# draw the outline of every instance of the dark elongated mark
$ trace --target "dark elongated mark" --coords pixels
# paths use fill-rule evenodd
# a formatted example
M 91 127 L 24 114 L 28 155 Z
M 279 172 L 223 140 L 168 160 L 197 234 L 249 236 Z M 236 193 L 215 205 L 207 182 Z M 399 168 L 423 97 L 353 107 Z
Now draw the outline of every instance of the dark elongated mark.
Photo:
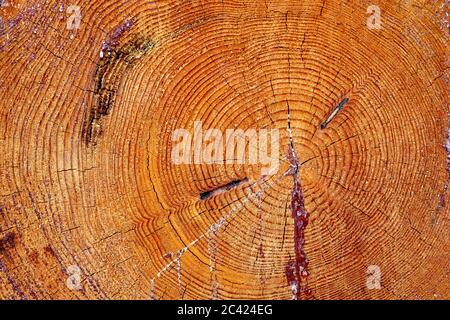
M 296 273 L 296 266 L 295 261 L 291 260 L 287 263 L 285 270 L 285 272 L 287 279 L 288 284 L 292 292 L 292 300 L 297 300 L 298 296 L 298 287 L 299 289 Z
M 290 204 L 294 226 L 294 240 L 295 260 L 290 259 L 285 268 L 285 273 L 288 284 L 292 292 L 292 298 L 296 300 L 300 299 L 303 294 L 310 295 L 311 291 L 308 287 L 307 279 L 308 275 L 308 260 L 304 250 L 305 238 L 305 229 L 308 223 L 309 215 L 304 206 L 304 198 L 299 174 L 300 166 L 300 162 L 294 148 L 292 128 L 291 125 L 291 115 L 289 103 L 287 103 L 288 113 L 287 119 L 289 136 L 290 140 L 287 157 L 290 166 L 285 176 L 293 176 L 293 185 L 291 193 L 291 204 Z
M 244 183 L 248 182 L 248 178 L 245 178 L 241 180 L 234 180 L 222 186 L 213 189 L 208 191 L 202 192 L 200 195 L 200 200 L 206 200 L 210 198 L 223 192 L 228 191 L 239 186 Z
M 311 291 L 308 287 L 307 279 L 309 274 L 308 269 L 309 260 L 304 249 L 305 239 L 305 229 L 308 224 L 309 215 L 304 206 L 304 198 L 300 179 L 299 175 L 300 163 L 294 149 L 290 146 L 288 150 L 288 159 L 290 163 L 290 169 L 287 174 L 293 176 L 293 187 L 291 193 L 291 206 L 292 216 L 294 223 L 294 240 L 295 260 L 290 260 L 286 267 L 285 274 L 293 295 L 293 299 L 301 299 L 302 294 L 310 295 Z
M 334 118 L 344 107 L 348 102 L 350 98 L 346 97 L 334 108 L 327 118 L 320 126 L 321 130 L 324 130 L 328 125 Z
M 138 60 L 152 49 L 155 45 L 153 41 L 145 37 L 139 36 L 134 37 L 130 42 L 119 48 L 120 39 L 131 29 L 134 23 L 134 19 L 128 19 L 124 24 L 119 26 L 114 29 L 103 43 L 100 53 L 100 59 L 95 72 L 92 107 L 90 109 L 83 130 L 83 136 L 86 143 L 95 145 L 98 137 L 101 133 L 101 119 L 105 116 L 109 114 L 114 104 L 115 99 L 121 80 L 133 65 Z

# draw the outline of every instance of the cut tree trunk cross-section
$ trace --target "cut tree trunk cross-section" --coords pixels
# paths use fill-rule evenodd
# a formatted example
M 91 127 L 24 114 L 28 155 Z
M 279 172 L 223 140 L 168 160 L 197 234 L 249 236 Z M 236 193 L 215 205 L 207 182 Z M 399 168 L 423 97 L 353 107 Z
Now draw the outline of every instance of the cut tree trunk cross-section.
M 450 299 L 448 275 L 450 154 L 447 44 L 449 36 L 448 1 L 334 0 L 272 0 L 113 1 L 19 0 L 0 3 L 0 299 Z M 187 136 L 193 138 L 200 122 L 205 138 L 198 144 L 191 140 L 185 154 L 174 152 Z M 233 142 L 216 140 L 226 135 L 228 129 L 238 133 Z M 202 161 L 216 155 L 222 161 Z M 244 143 L 227 153 L 236 141 Z

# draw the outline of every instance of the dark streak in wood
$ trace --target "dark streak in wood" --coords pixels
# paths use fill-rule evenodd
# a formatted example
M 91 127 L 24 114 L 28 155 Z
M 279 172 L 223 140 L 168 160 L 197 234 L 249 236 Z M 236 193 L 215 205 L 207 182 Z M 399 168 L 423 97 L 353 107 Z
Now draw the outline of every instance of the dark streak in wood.
M 248 178 L 245 178 L 241 180 L 234 180 L 226 184 L 216 188 L 201 193 L 200 196 L 200 200 L 206 200 L 218 194 L 223 192 L 228 191 L 239 186 L 243 183 L 244 183 L 248 182 Z
M 308 287 L 308 283 L 307 279 L 309 274 L 308 269 L 309 260 L 304 249 L 305 239 L 305 231 L 307 224 L 308 226 L 309 215 L 304 206 L 304 198 L 299 175 L 300 164 L 297 156 L 291 145 L 288 151 L 288 157 L 291 167 L 291 169 L 287 173 L 293 177 L 293 187 L 291 193 L 291 210 L 294 223 L 294 240 L 295 260 L 290 260 L 287 265 L 285 271 L 288 283 L 291 288 L 293 294 L 293 298 L 300 299 L 302 294 L 310 295 L 311 291 Z
M 324 130 L 328 125 L 334 118 L 344 107 L 347 103 L 348 103 L 349 99 L 348 97 L 345 97 L 332 111 L 328 116 L 326 120 L 320 125 L 321 130 Z
M 116 94 L 119 89 L 121 80 L 135 63 L 139 59 L 146 54 L 153 48 L 155 44 L 151 39 L 141 37 L 137 37 L 119 49 L 117 49 L 111 44 L 116 44 L 118 40 L 114 40 L 108 47 L 107 55 L 101 60 L 97 67 L 94 78 L 94 88 L 93 105 L 88 114 L 83 131 L 83 136 L 86 143 L 95 145 L 98 137 L 101 133 L 101 119 L 109 114 L 114 104 Z

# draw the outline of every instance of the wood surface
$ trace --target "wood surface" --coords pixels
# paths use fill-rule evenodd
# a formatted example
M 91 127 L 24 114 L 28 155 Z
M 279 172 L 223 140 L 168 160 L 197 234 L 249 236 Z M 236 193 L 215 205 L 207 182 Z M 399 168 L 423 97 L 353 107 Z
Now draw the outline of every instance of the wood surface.
M 447 1 L 273 0 L 188 0 L 2 1 L 0 33 L 0 299 L 449 299 L 449 192 L 448 5 Z M 194 131 L 194 122 L 201 120 L 204 128 L 280 129 L 280 169 L 273 175 L 261 176 L 259 165 L 190 164 L 178 166 L 171 161 L 172 133 L 178 128 Z M 381 29 L 369 29 L 367 23 L 369 5 L 381 8 Z M 79 29 L 67 29 L 70 5 L 80 6 L 81 18 Z M 379 268 L 380 288 L 369 288 L 372 267 Z M 327 116 L 347 97 L 346 105 L 326 124 Z M 209 194 L 231 183 L 225 191 Z

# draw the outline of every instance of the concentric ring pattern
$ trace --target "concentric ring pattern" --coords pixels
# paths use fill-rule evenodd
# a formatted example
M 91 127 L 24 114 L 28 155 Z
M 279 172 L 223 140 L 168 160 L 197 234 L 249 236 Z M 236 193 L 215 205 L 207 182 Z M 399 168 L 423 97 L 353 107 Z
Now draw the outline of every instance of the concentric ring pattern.
M 21 3 L 20 11 L 5 15 L 0 45 L 0 153 L 0 298 L 265 299 L 289 299 L 293 296 L 286 277 L 286 265 L 295 255 L 294 222 L 291 211 L 292 177 L 288 176 L 290 135 L 300 164 L 299 175 L 309 222 L 305 230 L 304 249 L 308 258 L 308 287 L 312 290 L 309 299 L 448 298 L 448 149 L 448 83 L 445 54 L 448 29 L 442 30 L 441 2 L 401 4 L 380 0 L 382 24 L 379 31 L 367 28 L 367 1 L 124 1 L 77 1 L 82 13 L 79 30 L 66 29 L 68 3 L 56 1 Z M 279 130 L 279 169 L 271 175 L 261 175 L 261 163 L 175 164 L 172 157 L 174 131 L 182 128 L 193 135 L 197 121 L 206 129 Z M 372 290 L 368 284 L 373 265 L 381 271 L 381 288 Z M 344 97 L 349 100 L 324 129 L 320 126 Z M 245 146 L 248 154 L 257 153 L 263 146 Z M 80 288 L 69 285 L 79 278 Z

